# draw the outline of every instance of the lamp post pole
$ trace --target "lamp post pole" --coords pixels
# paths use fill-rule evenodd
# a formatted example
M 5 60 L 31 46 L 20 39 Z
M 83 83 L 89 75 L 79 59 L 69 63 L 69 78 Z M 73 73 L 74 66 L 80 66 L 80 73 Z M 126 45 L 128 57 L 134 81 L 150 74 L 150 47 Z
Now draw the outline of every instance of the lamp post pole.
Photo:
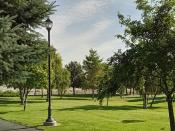
M 50 71 L 51 65 L 50 67 L 51 63 L 50 65 L 51 61 L 50 52 L 50 33 L 53 23 L 49 18 L 46 20 L 46 28 L 48 32 L 48 95 L 47 93 L 48 97 L 48 117 L 44 123 L 45 126 L 56 126 L 57 124 L 57 123 L 52 117 L 51 102 L 51 75 L 50 77 L 51 73 Z

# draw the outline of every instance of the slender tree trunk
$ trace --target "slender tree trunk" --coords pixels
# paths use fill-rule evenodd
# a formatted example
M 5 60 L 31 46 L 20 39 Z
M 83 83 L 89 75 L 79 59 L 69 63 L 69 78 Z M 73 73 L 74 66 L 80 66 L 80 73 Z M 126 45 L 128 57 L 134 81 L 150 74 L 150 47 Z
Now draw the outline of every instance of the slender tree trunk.
M 75 87 L 73 85 L 73 96 L 75 96 Z
M 23 88 L 20 87 L 19 89 L 20 93 L 19 91 L 20 95 L 20 104 L 23 105 L 24 104 L 23 101 L 24 103 L 23 96 Z
M 175 131 L 175 126 L 174 117 L 173 104 L 172 96 L 171 95 L 167 95 L 167 99 L 168 107 L 169 114 L 170 126 L 171 131 Z
M 57 96 L 59 96 L 59 88 L 57 88 Z
M 133 93 L 134 96 L 135 92 L 134 88 L 132 88 L 133 90 L 132 94 Z
M 151 104 L 150 102 L 150 106 L 151 108 L 153 104 L 157 95 L 157 91 L 156 91 L 153 98 Z
M 63 92 L 61 90 L 60 92 L 60 99 L 62 99 L 62 96 Z
M 130 88 L 130 94 L 129 92 L 130 96 L 132 92 L 132 88 Z
M 24 100 L 24 112 L 26 109 L 27 103 L 27 99 L 28 93 L 26 92 Z
M 109 96 L 107 96 L 107 105 L 108 107 L 109 100 Z
M 102 106 L 103 104 L 103 100 L 100 99 L 99 101 L 99 105 Z
M 92 89 L 92 99 L 94 99 L 94 89 Z
M 149 93 L 147 96 L 147 102 L 146 100 L 147 104 L 147 108 L 148 108 L 149 98 Z
M 34 92 L 34 96 L 36 96 L 37 89 L 35 88 Z
M 27 102 L 28 95 L 31 90 L 30 88 L 27 88 L 25 93 L 24 106 L 24 112 L 26 110 Z
M 86 94 L 86 89 L 84 89 L 84 94 Z
M 128 95 L 128 92 L 126 87 L 126 95 Z
M 42 94 L 41 96 L 43 99 L 44 95 L 44 89 L 42 88 L 41 90 Z
M 147 94 L 145 93 L 143 93 L 143 109 L 147 109 Z
M 26 88 L 24 87 L 22 92 L 23 102 L 22 101 L 23 105 L 25 104 L 25 100 Z

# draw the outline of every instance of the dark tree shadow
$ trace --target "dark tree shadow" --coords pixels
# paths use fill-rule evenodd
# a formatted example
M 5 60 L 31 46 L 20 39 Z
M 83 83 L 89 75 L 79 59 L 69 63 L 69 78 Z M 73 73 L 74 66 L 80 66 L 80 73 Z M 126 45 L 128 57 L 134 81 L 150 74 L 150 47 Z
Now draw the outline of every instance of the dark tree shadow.
M 136 99 L 127 100 L 127 102 L 139 102 L 144 100 L 140 98 L 136 98 Z
M 136 123 L 145 122 L 145 120 L 122 120 L 122 123 L 127 123 L 125 124 L 132 123 Z
M 18 100 L 13 100 L 9 98 L 0 98 L 0 106 L 8 106 L 10 104 L 20 104 L 20 101 Z M 45 103 L 45 101 L 43 100 L 32 100 L 28 99 L 27 103 Z
M 154 103 L 155 104 L 166 102 L 166 98 L 164 97 L 156 97 Z M 143 100 L 144 99 L 138 97 L 133 99 L 127 100 L 127 102 L 142 102 Z M 150 103 L 152 100 L 152 98 L 151 98 L 148 99 Z M 133 97 L 132 96 L 132 98 L 133 98 Z
M 60 111 L 67 111 L 82 110 L 136 110 L 143 109 L 143 107 L 141 106 L 133 106 L 129 105 L 117 106 L 106 106 L 92 105 L 86 105 L 82 106 L 78 106 L 70 108 L 57 109 Z M 153 108 L 148 108 L 151 109 L 157 109 L 162 107 L 151 107 Z
M 85 98 L 81 97 L 83 98 L 79 97 L 80 98 L 76 97 L 64 97 L 62 98 L 53 98 L 53 100 L 90 100 L 90 98 Z
M 89 100 L 93 99 L 90 97 L 85 97 L 79 96 L 81 97 L 77 96 L 79 97 L 75 96 L 62 96 L 62 98 L 59 97 L 61 96 L 55 96 L 51 98 L 53 99 L 51 100 Z M 45 102 L 46 101 L 46 97 L 42 98 L 38 97 L 33 98 L 31 96 L 30 99 L 32 101 L 37 101 L 35 100 L 40 101 L 44 101 Z
M 67 111 L 82 110 L 133 110 L 142 109 L 142 107 L 138 106 L 130 106 L 126 105 L 120 106 L 106 106 L 92 105 L 86 105 L 84 106 L 78 106 L 70 108 L 68 108 L 58 109 L 61 111 L 65 111 L 69 110 Z

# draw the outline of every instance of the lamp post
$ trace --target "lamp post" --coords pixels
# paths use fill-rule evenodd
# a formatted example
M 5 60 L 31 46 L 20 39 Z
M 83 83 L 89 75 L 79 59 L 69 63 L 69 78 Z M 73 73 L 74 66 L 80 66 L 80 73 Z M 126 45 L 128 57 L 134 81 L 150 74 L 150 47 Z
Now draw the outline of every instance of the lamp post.
M 50 72 L 51 74 L 50 69 L 50 58 L 51 60 L 50 55 L 50 31 L 53 25 L 53 23 L 49 18 L 45 21 L 47 32 L 48 30 L 48 95 L 47 93 L 48 97 L 48 117 L 44 123 L 45 126 L 56 126 L 57 124 L 57 123 L 52 117 L 51 112 L 52 114 L 51 109 L 51 81 Z

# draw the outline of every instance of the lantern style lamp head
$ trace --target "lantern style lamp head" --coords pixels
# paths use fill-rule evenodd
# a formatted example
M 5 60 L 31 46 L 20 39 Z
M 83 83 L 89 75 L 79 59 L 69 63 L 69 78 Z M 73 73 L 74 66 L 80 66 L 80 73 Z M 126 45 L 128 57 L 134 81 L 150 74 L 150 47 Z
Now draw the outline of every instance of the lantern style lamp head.
M 50 19 L 49 16 L 45 22 L 45 25 L 47 30 L 50 31 L 53 25 L 53 23 Z

